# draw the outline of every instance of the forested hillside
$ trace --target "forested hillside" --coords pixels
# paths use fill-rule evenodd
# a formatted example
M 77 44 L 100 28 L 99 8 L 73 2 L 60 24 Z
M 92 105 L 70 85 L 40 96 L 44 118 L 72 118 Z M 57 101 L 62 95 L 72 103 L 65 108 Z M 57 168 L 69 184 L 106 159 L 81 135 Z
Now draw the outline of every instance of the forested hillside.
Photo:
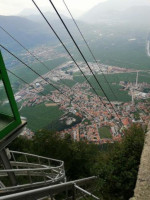
M 133 191 L 135 186 L 140 159 L 141 154 L 144 142 L 144 131 L 140 125 L 132 125 L 129 129 L 125 131 L 125 135 L 121 143 L 108 144 L 102 145 L 87 144 L 86 142 L 75 142 L 71 139 L 69 135 L 66 135 L 65 138 L 61 138 L 59 135 L 54 132 L 49 132 L 45 130 L 37 132 L 33 140 L 28 140 L 22 137 L 17 138 L 11 145 L 10 148 L 15 150 L 38 154 L 43 156 L 60 159 L 65 162 L 65 167 L 67 178 L 68 180 L 72 180 L 77 179 L 82 177 L 86 177 L 94 175 L 98 175 L 98 186 L 97 193 L 101 198 L 106 200 L 108 199 L 115 200 L 122 199 L 127 200 L 133 195 Z

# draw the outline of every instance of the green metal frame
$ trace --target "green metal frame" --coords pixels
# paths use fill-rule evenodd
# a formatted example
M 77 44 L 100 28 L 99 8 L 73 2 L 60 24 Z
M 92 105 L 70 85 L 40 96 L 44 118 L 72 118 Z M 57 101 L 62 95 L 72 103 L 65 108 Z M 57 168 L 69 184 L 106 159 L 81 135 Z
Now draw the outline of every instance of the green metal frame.
M 17 106 L 13 93 L 11 86 L 6 69 L 3 58 L 1 52 L 0 53 L 0 80 L 2 80 L 9 102 L 13 115 L 14 120 L 7 125 L 8 126 L 4 128 L 4 129 L 0 131 L 0 140 L 4 139 L 7 136 L 15 129 L 21 124 L 20 114 L 19 114 Z M 10 117 L 6 115 L 5 117 Z

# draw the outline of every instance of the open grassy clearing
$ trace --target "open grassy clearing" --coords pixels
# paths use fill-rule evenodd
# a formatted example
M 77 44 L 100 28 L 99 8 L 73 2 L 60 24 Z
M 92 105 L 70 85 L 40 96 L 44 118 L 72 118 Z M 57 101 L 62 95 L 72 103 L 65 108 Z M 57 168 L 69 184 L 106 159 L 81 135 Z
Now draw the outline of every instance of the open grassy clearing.
M 99 129 L 99 134 L 101 139 L 106 138 L 107 138 L 111 139 L 112 137 L 112 135 L 110 131 L 110 127 L 102 127 L 100 128 Z
M 36 131 L 45 127 L 49 124 L 54 120 L 58 120 L 61 116 L 63 113 L 63 111 L 59 110 L 59 107 L 57 106 L 52 106 L 48 107 L 44 105 L 46 104 L 41 104 L 31 107 L 26 107 L 22 109 L 20 113 L 22 117 L 23 116 L 26 117 L 28 122 L 27 127 L 29 127 L 31 130 Z

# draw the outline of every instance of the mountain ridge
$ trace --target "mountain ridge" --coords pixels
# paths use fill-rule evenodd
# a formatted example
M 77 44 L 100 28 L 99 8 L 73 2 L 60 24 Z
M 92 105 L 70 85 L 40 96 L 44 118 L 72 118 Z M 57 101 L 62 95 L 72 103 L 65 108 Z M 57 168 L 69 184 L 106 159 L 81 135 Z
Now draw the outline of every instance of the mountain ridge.
M 80 18 L 80 20 L 86 22 L 94 24 L 99 23 L 105 20 L 113 21 L 114 20 L 119 20 L 119 19 L 124 21 L 129 19 L 128 15 L 129 17 L 131 14 L 131 8 L 133 11 L 133 15 L 132 13 L 133 18 L 130 18 L 131 22 L 133 19 L 137 19 L 137 21 L 138 21 L 140 17 L 141 17 L 146 20 L 147 20 L 147 13 L 149 12 L 150 14 L 150 1 L 148 0 L 143 0 L 142 2 L 139 0 L 121 0 L 123 1 L 117 0 L 108 0 L 108 1 L 101 3 L 94 7 Z M 142 12 L 142 16 L 137 16 L 140 14 L 141 15 Z M 144 12 L 146 9 L 146 14 Z M 138 12 L 135 11 L 139 10 L 138 11 Z M 146 17 L 144 16 L 146 15 Z M 150 16 L 149 14 L 148 16 Z M 147 11 L 148 9 L 148 12 Z

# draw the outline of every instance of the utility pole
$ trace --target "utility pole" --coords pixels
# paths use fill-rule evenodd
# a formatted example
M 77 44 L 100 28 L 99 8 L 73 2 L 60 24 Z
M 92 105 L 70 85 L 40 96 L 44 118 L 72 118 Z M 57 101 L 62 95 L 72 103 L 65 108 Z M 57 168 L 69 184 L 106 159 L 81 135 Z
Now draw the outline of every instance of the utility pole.
M 136 82 L 136 89 L 138 86 L 138 81 L 139 71 L 137 71 Z

